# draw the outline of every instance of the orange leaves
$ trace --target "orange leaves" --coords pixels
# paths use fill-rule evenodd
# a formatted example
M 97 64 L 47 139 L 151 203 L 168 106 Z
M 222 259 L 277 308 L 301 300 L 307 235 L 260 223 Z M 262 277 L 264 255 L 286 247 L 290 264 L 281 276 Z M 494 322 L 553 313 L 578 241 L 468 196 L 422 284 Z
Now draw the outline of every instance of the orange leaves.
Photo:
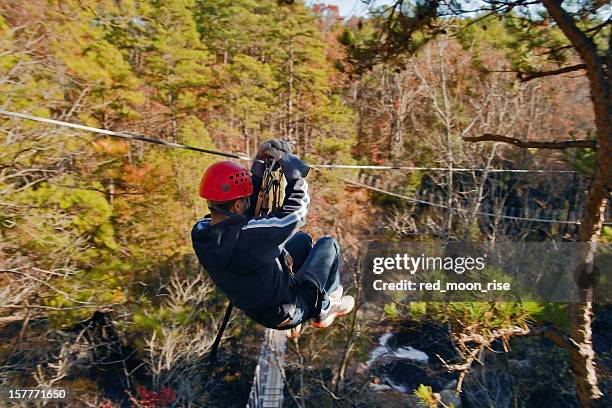
M 146 163 L 143 167 L 139 167 L 129 164 L 128 164 L 123 167 L 123 171 L 121 177 L 122 181 L 130 185 L 140 185 L 144 184 L 147 176 L 152 170 L 150 165 Z
M 127 142 L 122 141 L 108 138 L 93 141 L 92 145 L 94 149 L 97 153 L 104 153 L 115 156 L 121 156 L 126 155 L 129 151 L 129 146 Z
M 166 187 L 175 185 L 172 182 L 172 169 L 169 163 L 161 162 L 163 163 L 147 163 L 140 166 L 129 164 L 124 165 L 119 171 L 117 175 L 121 185 L 127 190 L 134 190 L 145 194 L 150 193 L 160 193 L 164 192 Z

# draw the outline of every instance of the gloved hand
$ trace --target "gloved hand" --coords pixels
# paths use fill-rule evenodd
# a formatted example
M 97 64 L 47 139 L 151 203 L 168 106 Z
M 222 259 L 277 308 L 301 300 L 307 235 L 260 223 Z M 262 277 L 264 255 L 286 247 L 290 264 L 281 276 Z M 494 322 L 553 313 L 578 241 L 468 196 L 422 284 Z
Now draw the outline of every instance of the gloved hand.
M 263 161 L 268 157 L 270 157 L 277 162 L 275 168 L 279 166 L 279 161 L 284 157 L 292 153 L 292 146 L 287 142 L 280 139 L 271 139 L 261 144 L 258 149 L 255 159 L 251 168 L 251 173 L 258 177 L 262 177 L 265 168 Z
M 287 142 L 280 139 L 272 139 L 265 142 L 260 145 L 255 159 L 262 160 L 270 156 L 273 160 L 278 161 L 287 154 L 292 153 L 292 146 Z
M 305 163 L 301 161 L 298 157 L 292 154 L 286 154 L 281 159 L 279 163 L 284 173 L 286 180 L 290 181 L 294 179 L 306 177 L 309 171 L 309 166 Z

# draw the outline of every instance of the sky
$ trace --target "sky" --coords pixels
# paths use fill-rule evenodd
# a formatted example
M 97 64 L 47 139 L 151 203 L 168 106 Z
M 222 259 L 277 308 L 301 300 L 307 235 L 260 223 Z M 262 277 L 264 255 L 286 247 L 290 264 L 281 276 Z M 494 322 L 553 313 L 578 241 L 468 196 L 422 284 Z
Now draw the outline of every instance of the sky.
M 324 3 L 339 6 L 340 11 L 340 15 L 345 17 L 350 16 L 362 16 L 368 13 L 368 5 L 360 0 L 307 0 L 306 4 Z M 612 6 L 604 6 L 599 13 L 603 19 L 609 18 L 612 14 Z M 394 0 L 374 0 L 369 2 L 376 6 L 379 6 L 392 3 Z
M 368 10 L 368 6 L 360 0 L 310 0 L 306 2 L 309 4 L 322 3 L 339 6 L 341 16 L 352 16 L 354 15 L 361 16 L 366 14 Z M 391 3 L 393 0 L 377 0 L 370 2 L 377 6 Z

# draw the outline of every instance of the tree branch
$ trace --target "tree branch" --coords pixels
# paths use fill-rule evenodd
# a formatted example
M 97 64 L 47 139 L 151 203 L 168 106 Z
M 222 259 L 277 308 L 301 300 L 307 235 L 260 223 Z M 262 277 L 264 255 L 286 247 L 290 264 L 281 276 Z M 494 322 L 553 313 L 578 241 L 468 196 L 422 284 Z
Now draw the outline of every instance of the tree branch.
M 515 138 L 502 135 L 492 134 L 485 134 L 481 136 L 475 136 L 463 137 L 463 141 L 476 142 L 490 141 L 508 143 L 518 147 L 525 148 L 555 149 L 584 148 L 597 149 L 597 142 L 594 140 L 578 140 L 556 141 L 526 141 Z
M 576 65 L 560 68 L 556 70 L 536 72 L 528 75 L 523 75 L 522 73 L 518 73 L 521 82 L 526 82 L 537 78 L 557 75 L 565 73 L 572 72 L 580 70 L 586 70 L 587 67 L 586 64 L 576 64 Z
M 554 344 L 563 349 L 568 350 L 573 346 L 570 341 L 568 337 L 553 326 L 551 325 L 548 324 L 532 329 L 532 333 L 538 335 L 542 335 L 546 337 L 551 340 Z

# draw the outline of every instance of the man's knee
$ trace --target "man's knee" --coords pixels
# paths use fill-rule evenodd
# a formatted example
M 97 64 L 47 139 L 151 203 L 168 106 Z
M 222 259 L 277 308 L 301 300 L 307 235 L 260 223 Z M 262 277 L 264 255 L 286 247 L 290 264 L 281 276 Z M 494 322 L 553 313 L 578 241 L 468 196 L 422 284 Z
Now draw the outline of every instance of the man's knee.
M 340 251 L 340 246 L 338 242 L 334 237 L 329 236 L 326 236 L 319 238 L 316 243 L 315 246 L 328 249 L 328 250 L 333 251 L 337 253 Z
M 300 231 L 296 232 L 298 233 L 295 233 L 293 238 L 291 239 L 294 239 L 302 245 L 312 247 L 312 237 L 308 234 L 304 232 Z

